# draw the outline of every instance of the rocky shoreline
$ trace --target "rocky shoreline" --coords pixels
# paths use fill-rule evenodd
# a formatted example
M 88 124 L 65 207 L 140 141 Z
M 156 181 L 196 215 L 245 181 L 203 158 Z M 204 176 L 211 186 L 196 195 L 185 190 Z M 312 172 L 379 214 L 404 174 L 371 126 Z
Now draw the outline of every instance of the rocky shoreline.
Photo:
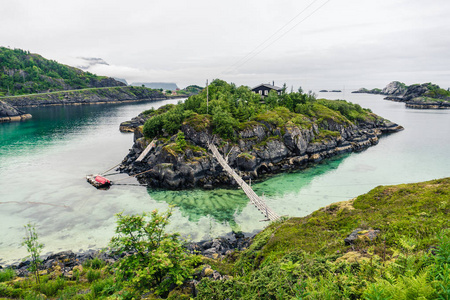
M 28 113 L 23 112 L 7 103 L 2 101 L 0 101 L 0 123 L 4 122 L 8 122 L 21 121 L 29 119 L 32 117 L 31 114 L 26 114 Z
M 291 170 L 302 169 L 308 165 L 339 154 L 360 151 L 377 144 L 381 135 L 403 130 L 402 126 L 374 116 L 373 121 L 367 121 L 358 125 L 334 122 L 330 120 L 320 128 L 316 123 L 309 128 L 294 126 L 275 127 L 265 121 L 255 122 L 252 126 L 238 132 L 239 139 L 233 144 L 218 137 L 207 130 L 199 131 L 189 124 L 183 124 L 181 128 L 186 140 L 190 146 L 183 151 L 177 151 L 175 147 L 177 136 L 167 137 L 157 140 L 154 149 L 140 162 L 135 161 L 151 141 L 143 136 L 142 127 L 136 127 L 144 120 L 134 119 L 134 125 L 127 124 L 127 129 L 134 128 L 134 145 L 119 167 L 120 171 L 131 175 L 146 172 L 137 176 L 139 181 L 152 187 L 171 189 L 201 188 L 209 189 L 221 186 L 236 186 L 234 180 L 230 178 L 217 161 L 208 150 L 208 142 L 213 141 L 230 166 L 238 172 L 244 180 L 259 180 L 268 175 Z
M 64 91 L 48 93 L 9 97 L 4 97 L 0 99 L 15 107 L 38 106 L 67 105 L 96 104 L 105 104 L 133 102 L 147 100 L 164 100 L 168 98 L 159 91 L 141 87 L 129 86 L 121 86 L 117 87 L 113 87 L 89 89 Z
M 48 274 L 57 271 L 59 276 L 61 275 L 70 278 L 73 274 L 74 269 L 79 268 L 88 260 L 97 258 L 108 264 L 112 264 L 119 260 L 127 254 L 119 255 L 110 249 L 100 250 L 90 250 L 79 252 L 74 252 L 70 250 L 56 253 L 50 253 L 43 257 L 40 271 Z M 247 248 L 250 244 L 255 234 L 233 233 L 231 232 L 224 236 L 209 240 L 204 241 L 187 243 L 184 247 L 192 254 L 199 254 L 212 259 L 219 259 L 231 254 L 236 250 L 240 251 Z M 28 270 L 30 263 L 29 259 L 19 263 L 0 266 L 0 270 L 10 268 L 14 270 L 19 277 L 25 277 L 31 274 Z

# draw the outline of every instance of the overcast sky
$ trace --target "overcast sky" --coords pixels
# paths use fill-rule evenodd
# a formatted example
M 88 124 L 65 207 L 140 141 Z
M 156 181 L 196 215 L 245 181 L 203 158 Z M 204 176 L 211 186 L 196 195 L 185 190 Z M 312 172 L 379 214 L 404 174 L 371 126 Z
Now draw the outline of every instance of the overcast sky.
M 205 85 L 206 79 L 220 78 L 237 84 L 250 86 L 275 81 L 275 85 L 301 86 L 307 89 L 347 89 L 383 87 L 395 79 L 408 84 L 434 82 L 445 88 L 450 87 L 450 0 L 444 0 L 253 0 L 229 0 L 225 1 L 205 0 L 133 0 L 125 1 L 107 0 L 0 0 L 0 45 L 23 49 L 72 66 L 80 66 L 86 63 L 80 57 L 99 57 L 110 65 L 93 65 L 88 71 L 101 75 L 124 78 L 129 82 L 176 82 L 180 88 L 190 84 Z

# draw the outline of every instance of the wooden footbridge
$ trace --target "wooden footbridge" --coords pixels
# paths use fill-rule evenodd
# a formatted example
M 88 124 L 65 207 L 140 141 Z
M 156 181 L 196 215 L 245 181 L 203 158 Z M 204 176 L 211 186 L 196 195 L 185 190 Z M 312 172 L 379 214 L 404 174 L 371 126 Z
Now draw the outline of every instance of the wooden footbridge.
M 235 171 L 231 168 L 219 152 L 216 147 L 213 143 L 208 143 L 208 147 L 214 156 L 222 167 L 228 174 L 228 175 L 232 177 L 242 189 L 250 200 L 263 215 L 265 215 L 268 220 L 273 221 L 278 220 L 280 217 L 270 208 L 266 204 L 253 190 Z

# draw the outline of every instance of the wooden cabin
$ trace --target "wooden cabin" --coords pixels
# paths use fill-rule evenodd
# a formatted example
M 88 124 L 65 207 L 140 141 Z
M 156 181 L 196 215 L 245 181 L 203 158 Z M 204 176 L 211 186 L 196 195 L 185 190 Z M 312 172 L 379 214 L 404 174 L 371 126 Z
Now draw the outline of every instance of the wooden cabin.
M 252 87 L 252 91 L 256 93 L 261 95 L 262 99 L 263 98 L 269 95 L 269 92 L 272 90 L 276 91 L 278 95 L 281 95 L 282 91 L 282 88 L 269 84 L 261 84 L 257 86 L 253 88 Z

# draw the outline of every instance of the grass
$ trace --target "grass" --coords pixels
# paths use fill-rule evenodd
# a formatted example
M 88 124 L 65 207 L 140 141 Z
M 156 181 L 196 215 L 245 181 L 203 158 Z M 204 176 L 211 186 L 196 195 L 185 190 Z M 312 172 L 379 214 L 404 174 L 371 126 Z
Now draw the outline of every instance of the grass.
M 320 251 L 324 253 L 331 254 L 337 251 L 344 252 L 348 249 L 342 240 L 354 229 L 359 227 L 364 229 L 373 228 L 380 229 L 382 233 L 378 245 L 384 240 L 388 246 L 396 248 L 399 236 L 413 236 L 420 240 L 416 250 L 424 250 L 437 241 L 435 235 L 443 228 L 448 227 L 448 216 L 450 212 L 450 178 L 445 178 L 428 182 L 393 186 L 380 186 L 348 202 L 338 203 L 332 206 L 321 209 L 304 218 L 292 218 L 280 224 L 276 223 L 269 226 L 262 235 L 257 235 L 253 244 L 248 251 L 252 252 L 257 250 L 262 257 L 274 259 L 288 252 L 299 250 L 305 251 L 310 253 Z M 264 248 L 260 250 L 254 248 L 259 244 L 264 244 Z
M 319 132 L 311 142 L 312 143 L 318 143 L 324 141 L 328 141 L 332 139 L 332 138 L 336 138 L 341 136 L 339 132 L 338 131 L 322 130 L 322 128 Z
M 450 232 L 448 222 L 448 216 L 450 212 L 450 177 L 426 182 L 393 186 L 379 187 L 350 201 L 340 202 L 321 209 L 304 218 L 292 218 L 274 223 L 256 236 L 251 246 L 246 250 L 229 258 L 227 263 L 233 263 L 232 271 L 221 268 L 225 274 L 233 275 L 232 279 L 222 282 L 203 279 L 198 286 L 198 299 L 400 299 L 450 299 Z M 359 239 L 352 245 L 345 245 L 343 239 L 356 228 L 361 228 L 363 234 L 367 229 L 375 228 L 381 231 L 376 240 Z M 429 252 L 430 247 L 435 247 L 435 255 Z M 221 266 L 227 266 L 225 261 Z

